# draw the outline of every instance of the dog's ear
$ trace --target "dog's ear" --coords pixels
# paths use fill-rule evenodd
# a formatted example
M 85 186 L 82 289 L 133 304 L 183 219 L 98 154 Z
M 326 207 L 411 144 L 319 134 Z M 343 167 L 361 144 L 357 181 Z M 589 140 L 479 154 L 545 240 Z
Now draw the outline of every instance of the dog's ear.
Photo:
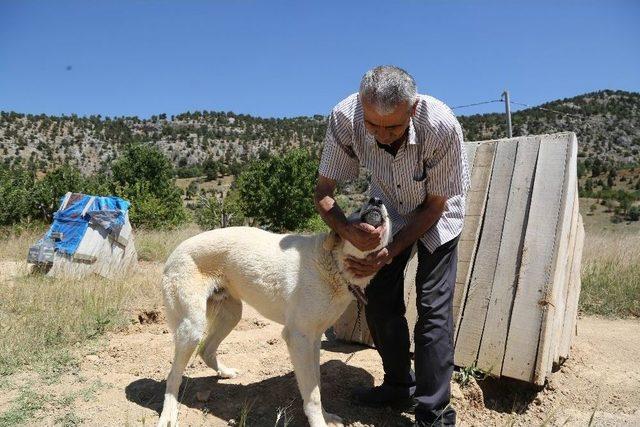
M 340 237 L 335 231 L 331 230 L 327 235 L 324 240 L 323 243 L 323 248 L 327 251 L 331 251 L 339 242 L 341 238 Z

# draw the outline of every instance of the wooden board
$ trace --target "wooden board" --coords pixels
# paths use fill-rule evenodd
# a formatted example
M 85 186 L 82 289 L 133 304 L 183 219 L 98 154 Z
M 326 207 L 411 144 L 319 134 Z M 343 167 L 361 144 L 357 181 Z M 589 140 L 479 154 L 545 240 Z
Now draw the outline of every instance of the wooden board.
M 501 373 L 506 344 L 506 340 L 520 264 L 531 191 L 540 143 L 540 138 L 520 141 L 518 145 L 513 175 L 509 192 L 509 197 L 502 234 L 502 238 L 491 295 L 478 357 L 478 367 L 497 376 Z
M 556 343 L 559 338 L 559 318 L 564 318 L 564 302 L 560 300 L 564 297 L 567 280 L 566 273 L 566 261 L 568 256 L 572 216 L 577 188 L 577 144 L 575 135 L 568 140 L 567 153 L 567 159 L 564 180 L 563 197 L 561 203 L 560 219 L 557 226 L 554 259 L 552 267 L 553 280 L 545 291 L 546 302 L 542 307 L 542 318 L 540 338 L 536 363 L 534 380 L 535 384 L 543 385 L 548 374 L 551 373 Z M 557 143 L 566 144 L 566 139 L 559 139 Z M 559 307 L 562 311 L 558 312 Z
M 569 290 L 567 296 L 567 305 L 558 354 L 560 359 L 567 359 L 569 355 L 572 341 L 576 333 L 577 317 L 579 296 L 581 287 L 581 265 L 583 246 L 585 234 L 583 225 L 582 216 L 578 214 L 578 222 L 576 234 L 576 239 L 575 250 L 572 261 L 571 276 L 569 280 Z
M 466 210 L 463 229 L 461 233 L 458 245 L 458 266 L 453 301 L 454 331 L 454 336 L 456 336 L 462 313 L 461 307 L 466 297 L 467 288 L 470 278 L 478 240 L 482 224 L 491 175 L 495 155 L 496 143 L 488 142 L 478 146 L 475 152 L 473 166 L 471 174 L 471 184 L 466 199 Z
M 566 143 L 555 141 L 543 141 L 540 146 L 533 186 L 529 213 L 524 240 L 521 267 L 513 307 L 503 365 L 502 375 L 512 378 L 532 382 L 534 378 L 535 365 L 543 313 L 542 306 L 548 297 L 545 293 L 553 279 L 553 268 L 556 249 L 556 233 L 560 218 L 567 160 L 568 147 Z
M 337 339 L 348 342 L 355 342 L 367 345 L 374 345 L 367 324 L 364 309 L 364 307 L 361 308 L 358 321 L 358 309 L 355 301 L 353 301 L 337 321 L 334 325 L 334 330 Z
M 573 210 L 571 214 L 571 228 L 569 233 L 568 250 L 567 255 L 562 265 L 564 269 L 564 281 L 562 291 L 558 298 L 556 306 L 556 313 L 553 327 L 557 329 L 557 335 L 552 344 L 551 353 L 553 358 L 552 362 L 555 364 L 559 362 L 559 350 L 562 332 L 562 328 L 564 324 L 564 319 L 566 315 L 567 303 L 567 299 L 570 286 L 571 274 L 577 234 L 579 210 L 578 197 L 577 180 L 575 181 L 576 186 L 574 193 Z
M 518 143 L 511 140 L 497 142 L 493 171 L 491 177 L 486 210 L 486 216 L 483 224 L 470 282 L 468 288 L 465 304 L 456 343 L 455 364 L 459 366 L 470 366 L 477 358 L 484 327 L 489 299 L 492 289 L 501 242 L 506 210 Z
M 405 315 L 409 329 L 410 345 L 410 351 L 414 352 L 414 326 L 417 320 L 416 291 L 415 281 L 416 277 L 418 261 L 417 249 L 417 245 L 414 245 L 411 254 L 404 271 L 404 301 L 406 309 Z
M 477 147 L 481 144 L 477 142 L 466 142 L 465 144 L 465 148 L 467 159 L 468 170 L 470 175 L 471 175 L 472 170 L 476 153 L 477 151 Z

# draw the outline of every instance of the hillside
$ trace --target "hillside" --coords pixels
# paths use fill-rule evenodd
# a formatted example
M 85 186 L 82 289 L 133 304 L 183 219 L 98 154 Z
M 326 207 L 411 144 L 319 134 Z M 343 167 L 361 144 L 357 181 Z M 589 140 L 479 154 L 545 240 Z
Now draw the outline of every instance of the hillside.
M 258 155 L 261 151 L 280 152 L 294 146 L 309 146 L 319 150 L 326 128 L 326 116 L 268 119 L 233 113 L 198 111 L 168 117 L 162 114 L 145 119 L 135 117 L 67 116 L 26 115 L 14 112 L 0 112 L 0 157 L 5 164 L 19 162 L 31 164 L 34 169 L 45 171 L 61 163 L 69 162 L 88 175 L 107 168 L 123 147 L 133 141 L 147 142 L 155 145 L 170 158 L 176 167 L 186 167 L 200 164 L 209 158 L 228 166 Z M 606 90 L 555 101 L 513 113 L 513 135 L 539 134 L 573 130 L 578 135 L 581 158 L 599 159 L 604 168 L 630 166 L 640 161 L 640 93 Z M 504 137 L 504 114 L 494 114 L 459 116 L 467 140 L 479 140 Z M 548 110 L 566 113 L 562 115 Z

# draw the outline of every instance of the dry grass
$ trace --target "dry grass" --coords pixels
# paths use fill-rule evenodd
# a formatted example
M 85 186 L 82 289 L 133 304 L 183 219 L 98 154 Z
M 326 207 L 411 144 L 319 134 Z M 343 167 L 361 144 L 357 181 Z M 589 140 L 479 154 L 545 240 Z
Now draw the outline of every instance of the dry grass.
M 136 243 L 136 248 L 139 260 L 147 261 L 164 262 L 168 256 L 179 243 L 201 232 L 198 226 L 194 224 L 189 224 L 185 226 L 171 231 L 161 230 L 137 230 L 135 235 Z
M 46 231 L 46 225 L 0 230 L 0 316 L 0 375 L 27 368 L 31 370 L 47 371 L 62 369 L 74 360 L 69 350 L 77 343 L 94 338 L 105 332 L 126 324 L 138 310 L 158 308 L 161 304 L 161 297 L 158 286 L 163 262 L 171 251 L 182 241 L 201 231 L 193 225 L 170 231 L 136 231 L 135 243 L 141 262 L 129 278 L 115 280 L 108 280 L 95 276 L 79 280 L 62 280 L 29 273 L 25 259 L 29 246 L 36 242 Z
M 29 247 L 34 244 L 44 235 L 49 226 L 41 222 L 29 225 L 20 225 L 12 227 L 4 227 L 0 229 L 0 260 L 11 260 L 22 261 L 26 260 Z
M 3 261 L 0 265 L 3 271 L 0 277 L 0 368 L 0 374 L 7 374 L 28 366 L 32 370 L 48 373 L 62 369 L 74 360 L 68 350 L 78 343 L 98 336 L 106 331 L 126 324 L 134 312 L 142 308 L 159 307 L 161 299 L 158 287 L 161 270 L 160 265 L 153 264 L 141 265 L 132 276 L 121 280 L 107 280 L 94 276 L 80 280 L 62 280 L 28 273 L 26 263 Z
M 612 316 L 640 316 L 640 237 L 639 233 L 599 232 L 590 232 L 586 235 L 582 264 L 582 287 L 580 299 L 580 308 L 584 313 Z

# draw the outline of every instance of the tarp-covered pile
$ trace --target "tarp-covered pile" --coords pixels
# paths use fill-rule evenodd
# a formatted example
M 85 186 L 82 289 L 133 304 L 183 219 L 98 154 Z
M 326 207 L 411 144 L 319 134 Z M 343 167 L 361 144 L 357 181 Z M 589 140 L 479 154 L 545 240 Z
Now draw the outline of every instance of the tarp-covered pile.
M 62 198 L 59 210 L 54 215 L 54 220 L 49 230 L 39 242 L 30 248 L 28 262 L 33 263 L 48 271 L 47 275 L 70 277 L 82 277 L 90 273 L 94 273 L 111 278 L 126 274 L 135 263 L 137 258 L 133 238 L 132 229 L 128 219 L 129 202 L 115 196 L 94 196 L 75 193 L 68 193 Z

